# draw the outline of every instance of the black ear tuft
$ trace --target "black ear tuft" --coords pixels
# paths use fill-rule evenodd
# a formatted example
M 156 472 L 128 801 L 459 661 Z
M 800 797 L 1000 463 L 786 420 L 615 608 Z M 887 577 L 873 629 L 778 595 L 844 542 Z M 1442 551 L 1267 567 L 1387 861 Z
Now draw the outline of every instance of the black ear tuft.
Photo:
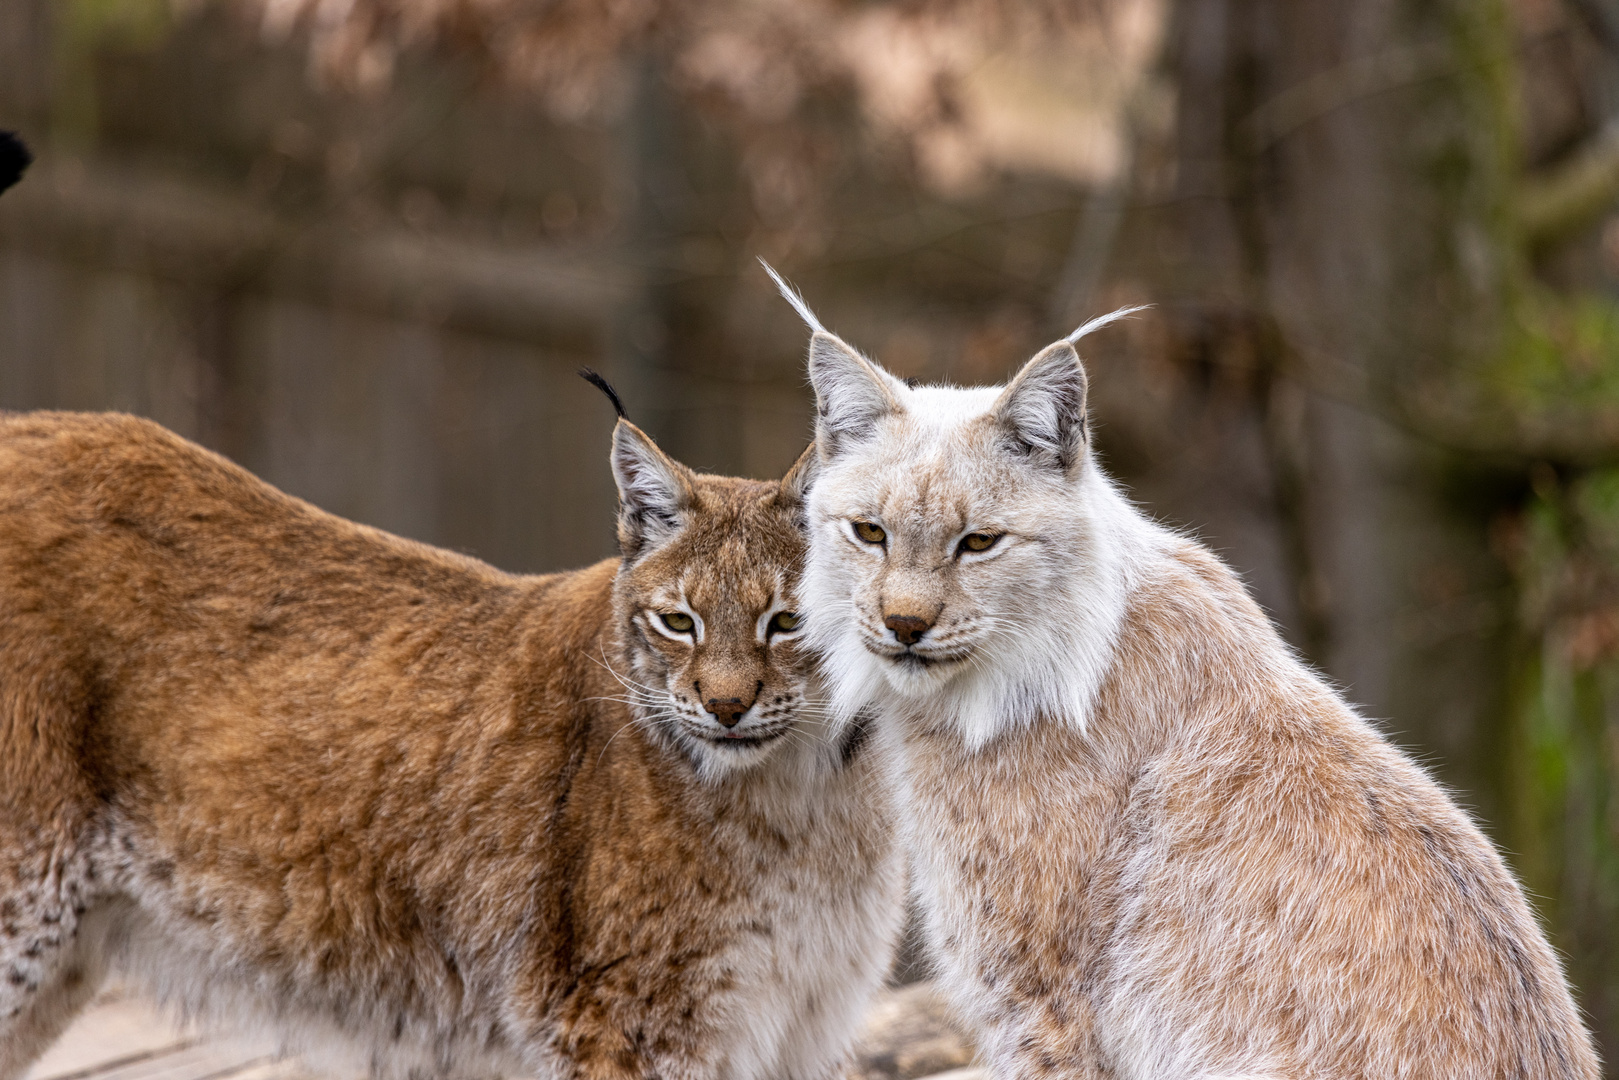
M 696 500 L 690 471 L 664 454 L 648 436 L 629 421 L 621 418 L 615 425 L 611 463 L 620 497 L 619 532 L 621 555 L 631 560 L 677 534 L 686 525 L 686 513 Z
M 586 367 L 578 370 L 577 374 L 600 390 L 609 398 L 619 418 L 628 419 L 627 413 L 617 392 L 605 378 L 593 369 Z
M 4 191 L 17 183 L 33 160 L 31 153 L 17 135 L 10 132 L 0 131 L 0 191 Z

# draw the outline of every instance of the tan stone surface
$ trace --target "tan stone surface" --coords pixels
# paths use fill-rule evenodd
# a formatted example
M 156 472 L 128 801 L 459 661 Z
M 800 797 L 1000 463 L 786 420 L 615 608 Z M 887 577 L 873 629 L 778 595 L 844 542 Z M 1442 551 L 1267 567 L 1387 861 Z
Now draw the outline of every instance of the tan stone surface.
M 973 1062 L 973 1042 L 929 983 L 923 982 L 887 992 L 873 1005 L 857 1045 L 856 1061 L 848 1073 L 850 1080 L 913 1080 L 955 1070 Z M 971 1071 L 959 1075 L 949 1073 L 950 1080 L 972 1080 Z

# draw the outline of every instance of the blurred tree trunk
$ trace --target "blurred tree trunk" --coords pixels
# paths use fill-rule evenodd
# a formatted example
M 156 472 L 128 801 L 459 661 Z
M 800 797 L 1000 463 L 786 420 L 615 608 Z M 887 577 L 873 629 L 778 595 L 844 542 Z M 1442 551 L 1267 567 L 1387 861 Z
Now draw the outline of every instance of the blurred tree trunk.
M 1619 500 L 1614 481 L 1578 471 L 1616 449 L 1600 423 L 1511 397 L 1527 354 L 1556 368 L 1558 343 L 1534 322 L 1549 301 L 1531 284 L 1513 213 L 1518 170 L 1511 33 L 1500 0 L 1183 0 L 1169 48 L 1179 88 L 1175 199 L 1154 218 L 1171 334 L 1188 408 L 1242 413 L 1205 452 L 1176 455 L 1152 482 L 1166 488 L 1203 488 L 1213 540 L 1249 566 L 1264 559 L 1244 537 L 1268 537 L 1288 565 L 1288 589 L 1265 597 L 1298 648 L 1407 745 L 1439 756 L 1442 777 L 1460 789 L 1520 863 L 1612 1062 L 1619 1057 L 1619 873 L 1619 802 L 1610 797 L 1619 767 L 1619 666 L 1615 665 Z
M 52 65 L 50 22 L 51 11 L 48 0 L 7 0 L 0 8 L 0 105 L 4 106 L 8 125 L 22 129 L 25 137 L 36 137 L 43 131 L 49 113 Z
M 1477 718 L 1498 712 L 1505 686 L 1500 665 L 1512 606 L 1504 569 L 1486 548 L 1481 523 L 1511 491 L 1511 463 L 1459 452 L 1410 422 L 1408 400 L 1471 374 L 1494 346 L 1516 261 L 1506 227 L 1512 163 L 1510 102 L 1492 40 L 1504 37 L 1495 4 L 1402 2 L 1344 5 L 1310 0 L 1187 0 L 1171 42 L 1180 89 L 1176 202 L 1162 224 L 1180 257 L 1166 265 L 1173 351 L 1183 368 L 1200 373 L 1208 400 L 1237 398 L 1248 413 L 1246 448 L 1220 448 L 1225 481 L 1266 498 L 1228 511 L 1263 517 L 1290 572 L 1287 592 L 1266 598 L 1302 652 L 1339 681 L 1373 716 L 1399 718 L 1401 737 L 1441 754 L 1453 780 L 1482 797 L 1489 818 L 1500 806 L 1495 747 L 1478 738 Z

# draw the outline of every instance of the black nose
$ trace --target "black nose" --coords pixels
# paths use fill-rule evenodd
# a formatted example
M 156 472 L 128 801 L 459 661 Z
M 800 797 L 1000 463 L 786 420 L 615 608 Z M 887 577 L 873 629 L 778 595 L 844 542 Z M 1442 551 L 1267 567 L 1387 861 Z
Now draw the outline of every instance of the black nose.
M 743 703 L 740 698 L 729 698 L 725 699 L 711 698 L 705 702 L 706 710 L 713 714 L 718 722 L 726 728 L 732 728 L 739 722 L 740 718 L 747 710 L 748 706 Z
M 914 645 L 933 625 L 931 621 L 914 616 L 890 615 L 885 618 L 884 625 L 892 631 L 899 642 L 906 645 Z

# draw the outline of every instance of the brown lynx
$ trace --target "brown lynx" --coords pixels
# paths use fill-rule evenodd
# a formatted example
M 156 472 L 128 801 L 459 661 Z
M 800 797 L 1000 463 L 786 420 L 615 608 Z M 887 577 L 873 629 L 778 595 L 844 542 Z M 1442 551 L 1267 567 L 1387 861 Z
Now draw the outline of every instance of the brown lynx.
M 876 739 L 895 748 L 915 892 L 945 990 L 982 1031 L 982 1048 L 998 1080 L 1058 1077 L 1118 1080 L 1429 1078 L 1433 1080 L 1595 1080 L 1597 1061 L 1553 953 L 1499 854 L 1442 790 L 1292 654 L 1228 568 L 1201 546 L 1151 523 L 1104 477 L 1088 443 L 1085 375 L 1072 342 L 1109 316 L 1036 355 L 1006 388 L 909 387 L 825 332 L 786 286 L 815 332 L 809 352 L 822 461 L 809 502 L 810 551 L 801 595 L 810 632 L 842 709 L 879 707 Z
M 877 766 L 858 728 L 833 738 L 801 655 L 795 610 L 805 463 L 778 484 L 695 475 L 621 420 L 614 441 L 623 558 L 569 573 L 523 577 L 327 515 L 151 423 L 122 415 L 0 415 L 0 1080 L 16 1080 L 114 968 L 188 1016 L 276 1032 L 289 1050 L 337 1055 L 379 1075 L 824 1079 L 836 1073 L 867 995 L 882 979 L 899 922 L 902 875 Z

